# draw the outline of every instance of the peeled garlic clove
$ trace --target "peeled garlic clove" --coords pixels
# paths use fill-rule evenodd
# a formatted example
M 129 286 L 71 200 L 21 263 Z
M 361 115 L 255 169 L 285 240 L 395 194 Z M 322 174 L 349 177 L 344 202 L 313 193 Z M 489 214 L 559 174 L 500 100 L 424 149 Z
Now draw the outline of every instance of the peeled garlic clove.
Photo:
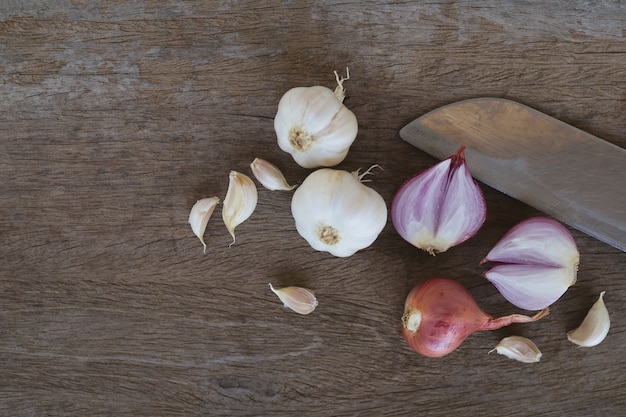
M 387 221 L 387 208 L 384 199 L 374 190 L 364 185 L 361 181 L 364 174 L 352 173 L 345 171 L 326 168 L 312 172 L 295 191 L 292 200 L 291 209 L 298 233 L 316 250 L 328 252 L 335 256 L 346 257 L 371 245 L 382 231 Z
M 206 244 L 203 237 L 209 220 L 215 208 L 219 203 L 219 199 L 215 196 L 210 198 L 205 198 L 197 201 L 192 208 L 188 220 L 193 232 L 200 240 L 203 245 L 205 255 L 206 253 Z
M 455 154 L 432 167 L 415 175 L 402 185 L 394 197 L 391 209 L 391 214 L 394 226 L 399 235 L 413 245 L 432 254 L 444 252 L 470 238 L 480 229 L 486 218 L 486 204 L 482 191 L 472 178 L 464 156 L 464 147 L 461 147 Z
M 501 239 L 480 263 L 493 262 L 497 264 L 484 274 L 487 279 L 494 284 L 499 291 L 506 299 L 517 307 L 529 310 L 540 310 L 556 302 L 576 280 L 579 260 L 579 253 L 572 236 L 565 227 L 553 219 L 542 217 L 535 217 L 521 222 L 515 226 Z
M 502 339 L 490 353 L 495 350 L 499 354 L 506 356 L 507 358 L 516 360 L 525 363 L 530 363 L 539 362 L 542 354 L 536 345 L 529 339 L 519 336 L 512 336 Z
M 582 323 L 578 328 L 567 333 L 568 340 L 582 347 L 592 347 L 597 345 L 603 341 L 609 332 L 610 326 L 610 319 L 608 311 L 603 300 L 604 290 L 600 295 L 598 300 L 594 304 L 589 311 Z
M 345 159 L 349 149 L 357 136 L 358 128 L 356 116 L 342 103 L 344 94 L 342 84 L 344 79 L 338 79 L 338 94 L 324 86 L 300 87 L 292 88 L 283 95 L 279 102 L 274 124 L 279 147 L 284 151 L 290 154 L 299 165 L 305 168 L 328 167 L 336 165 Z
M 284 306 L 289 308 L 297 313 L 305 315 L 313 312 L 319 303 L 313 293 L 309 290 L 304 288 L 292 286 L 279 289 L 275 289 L 270 282 L 269 286 L 272 292 L 274 292 L 284 304 Z
M 288 191 L 294 189 L 296 186 L 289 185 L 280 169 L 273 164 L 265 160 L 256 157 L 250 165 L 252 172 L 258 181 L 266 188 L 273 191 L 280 190 L 284 190 Z
M 229 184 L 226 196 L 224 200 L 222 214 L 223 220 L 227 228 L 233 239 L 231 245 L 235 243 L 235 228 L 249 218 L 254 211 L 256 207 L 258 199 L 257 190 L 253 181 L 247 175 L 234 171 L 230 171 L 229 178 Z

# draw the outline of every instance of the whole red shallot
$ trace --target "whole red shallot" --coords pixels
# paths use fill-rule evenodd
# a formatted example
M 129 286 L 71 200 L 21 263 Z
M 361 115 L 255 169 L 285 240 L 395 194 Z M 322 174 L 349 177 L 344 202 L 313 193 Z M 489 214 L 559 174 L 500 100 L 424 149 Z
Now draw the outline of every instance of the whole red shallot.
M 407 296 L 402 321 L 403 336 L 413 350 L 427 357 L 442 357 L 454 351 L 471 334 L 480 330 L 494 330 L 515 323 L 533 322 L 549 314 L 549 308 L 544 309 L 532 317 L 516 314 L 495 318 L 485 313 L 481 310 L 468 290 L 456 281 L 448 278 L 431 278 L 415 286 Z

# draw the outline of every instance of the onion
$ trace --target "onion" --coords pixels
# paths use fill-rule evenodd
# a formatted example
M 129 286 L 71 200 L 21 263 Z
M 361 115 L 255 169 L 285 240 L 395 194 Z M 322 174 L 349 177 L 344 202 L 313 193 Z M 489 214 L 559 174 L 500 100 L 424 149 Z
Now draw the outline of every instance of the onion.
M 517 307 L 528 310 L 540 310 L 556 302 L 576 281 L 579 259 L 579 252 L 572 236 L 566 228 L 554 219 L 543 217 L 533 217 L 519 223 L 507 232 L 481 262 L 481 264 L 488 262 L 495 264 L 484 275 L 508 301 Z
M 514 323 L 533 322 L 549 314 L 549 308 L 544 309 L 532 317 L 516 314 L 495 318 L 485 313 L 481 310 L 468 290 L 456 281 L 446 278 L 430 278 L 412 289 L 406 299 L 402 324 L 403 335 L 411 348 L 422 355 L 429 357 L 442 357 L 454 351 L 471 334 L 480 330 L 494 330 Z
M 472 178 L 464 156 L 464 145 L 453 155 L 430 168 L 418 173 L 403 184 L 394 197 L 391 208 L 391 215 L 394 227 L 401 237 L 418 248 L 426 251 L 432 255 L 446 251 L 450 248 L 467 240 L 479 230 L 486 218 L 486 204 L 482 191 Z

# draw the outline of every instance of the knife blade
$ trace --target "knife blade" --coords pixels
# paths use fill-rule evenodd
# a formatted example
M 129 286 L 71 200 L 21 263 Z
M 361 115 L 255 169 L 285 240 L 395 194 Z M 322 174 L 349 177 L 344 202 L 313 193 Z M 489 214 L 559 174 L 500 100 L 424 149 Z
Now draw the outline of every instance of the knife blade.
M 527 106 L 511 100 L 496 98 L 476 98 L 453 103 L 436 109 L 414 120 L 399 131 L 402 139 L 439 159 L 446 159 L 462 145 L 466 146 L 465 154 L 468 165 L 474 178 L 612 246 L 626 252 L 626 150 Z

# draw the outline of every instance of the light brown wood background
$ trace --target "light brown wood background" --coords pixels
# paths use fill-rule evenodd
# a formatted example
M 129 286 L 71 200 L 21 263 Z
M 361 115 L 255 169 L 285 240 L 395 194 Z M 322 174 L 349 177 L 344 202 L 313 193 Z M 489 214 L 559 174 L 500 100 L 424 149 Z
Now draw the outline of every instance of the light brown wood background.
M 486 312 L 499 316 L 518 312 L 483 277 L 478 262 L 506 230 L 521 220 L 540 213 L 483 185 L 490 214 L 484 227 L 471 241 L 434 258 L 404 243 L 389 222 L 375 245 L 344 260 L 313 251 L 296 232 L 290 213 L 290 194 L 259 189 L 259 205 L 251 218 L 237 229 L 237 242 L 233 247 L 218 210 L 207 227 L 207 255 L 187 224 L 188 211 L 198 198 L 225 195 L 230 169 L 249 173 L 248 164 L 257 156 L 278 164 L 291 182 L 301 182 L 308 173 L 277 147 L 272 123 L 280 96 L 292 86 L 334 85 L 333 71 L 350 67 L 346 104 L 356 113 L 360 128 L 355 144 L 340 168 L 351 170 L 381 164 L 371 184 L 388 202 L 407 177 L 436 161 L 398 138 L 398 130 L 412 119 L 439 106 L 471 97 L 490 96 L 514 99 L 621 146 L 626 146 L 626 4 L 619 1 L 278 1 L 178 0 L 164 1 L 8 0 L 0 4 L 0 416 L 193 416 L 216 415 L 279 416 L 472 416 L 617 416 L 626 407 L 625 254 L 572 229 L 582 255 L 578 281 L 540 322 L 474 334 L 456 352 L 442 359 L 424 359 L 410 350 L 399 333 L 404 297 L 413 286 L 429 276 L 449 276 L 466 285 Z M 596 348 L 581 350 L 566 340 L 565 333 L 579 324 L 602 290 L 613 322 L 608 338 Z M 521 364 L 487 352 L 502 338 L 513 333 L 533 338 L 545 355 L 539 364 Z M 266 284 L 301 285 L 315 290 L 321 305 L 307 317 L 285 311 Z M 571 172 L 572 182 L 586 173 Z

